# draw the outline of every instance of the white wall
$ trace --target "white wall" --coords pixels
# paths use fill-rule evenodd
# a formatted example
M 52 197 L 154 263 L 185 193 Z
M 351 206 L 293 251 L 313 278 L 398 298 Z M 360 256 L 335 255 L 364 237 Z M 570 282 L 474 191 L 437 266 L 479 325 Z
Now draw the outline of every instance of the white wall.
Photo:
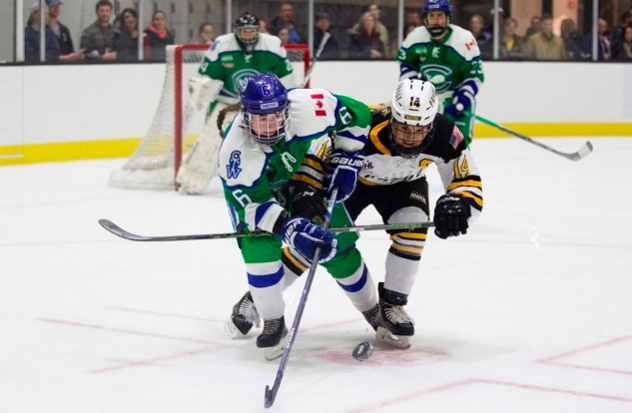
M 152 121 L 161 93 L 164 73 L 164 64 L 92 65 L 0 67 L 0 146 L 131 138 L 143 136 Z M 552 63 L 486 63 L 486 81 L 480 93 L 478 114 L 498 122 L 547 123 L 632 123 L 632 64 Z M 336 93 L 348 95 L 370 103 L 387 102 L 397 81 L 398 69 L 396 62 L 319 62 L 313 73 L 312 87 L 325 87 Z

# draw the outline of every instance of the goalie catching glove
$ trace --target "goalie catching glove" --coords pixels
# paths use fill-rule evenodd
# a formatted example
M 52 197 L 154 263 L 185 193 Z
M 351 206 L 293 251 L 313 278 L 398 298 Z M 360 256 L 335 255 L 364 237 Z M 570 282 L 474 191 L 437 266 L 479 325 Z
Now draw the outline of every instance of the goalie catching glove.
M 436 204 L 434 214 L 435 234 L 440 238 L 445 239 L 451 236 L 456 236 L 467 233 L 468 224 L 468 220 L 471 215 L 470 205 L 467 199 L 460 196 L 448 195 L 443 195 L 438 200 Z
M 289 219 L 283 224 L 280 235 L 284 242 L 291 246 L 307 259 L 313 261 L 317 248 L 321 247 L 321 254 L 319 262 L 324 263 L 330 260 L 336 255 L 337 249 L 337 241 L 331 233 L 311 223 L 304 217 L 298 216 Z
M 361 171 L 364 161 L 364 151 L 361 150 L 352 152 L 336 149 L 332 153 L 329 159 L 328 168 L 328 174 L 327 191 L 326 195 L 329 200 L 334 188 L 338 188 L 337 198 L 336 201 L 341 202 L 347 199 L 352 193 L 356 187 L 359 173 Z

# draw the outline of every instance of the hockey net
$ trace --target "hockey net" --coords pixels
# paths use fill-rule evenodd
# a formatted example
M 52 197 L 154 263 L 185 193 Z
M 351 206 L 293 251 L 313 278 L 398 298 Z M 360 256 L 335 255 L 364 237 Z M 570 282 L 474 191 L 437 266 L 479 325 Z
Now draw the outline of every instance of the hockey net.
M 112 172 L 109 181 L 110 186 L 132 189 L 164 190 L 177 189 L 175 179 L 184 156 L 188 154 L 205 122 L 207 109 L 196 110 L 186 106 L 188 80 L 195 75 L 209 46 L 204 44 L 167 45 L 166 52 L 166 68 L 161 97 L 153 119 L 148 131 L 133 154 L 122 167 Z M 293 66 L 296 83 L 301 84 L 309 66 L 310 58 L 308 45 L 285 45 L 290 60 Z

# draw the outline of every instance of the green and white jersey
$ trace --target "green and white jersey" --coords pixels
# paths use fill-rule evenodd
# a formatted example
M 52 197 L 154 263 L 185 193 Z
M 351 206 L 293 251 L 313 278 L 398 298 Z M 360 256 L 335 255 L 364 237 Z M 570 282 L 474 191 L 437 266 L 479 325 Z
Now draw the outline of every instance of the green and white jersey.
M 261 33 L 252 53 L 246 53 L 240 46 L 235 35 L 231 33 L 218 37 L 210 48 L 205 54 L 204 59 L 197 72 L 225 83 L 216 100 L 229 104 L 238 103 L 238 92 L 240 83 L 245 76 L 263 74 L 271 72 L 281 79 L 293 73 L 293 67 L 287 57 L 287 53 L 278 37 Z
M 241 229 L 245 223 L 249 232 L 259 228 L 272 233 L 275 224 L 284 210 L 275 197 L 301 166 L 303 159 L 310 149 L 315 152 L 321 149 L 321 143 L 314 143 L 317 139 L 335 131 L 334 148 L 350 151 L 357 151 L 364 147 L 370 127 L 372 115 L 369 108 L 365 104 L 345 96 L 335 95 L 323 89 L 294 89 L 287 92 L 290 103 L 290 123 L 284 138 L 275 145 L 270 146 L 257 143 L 249 134 L 244 125 L 242 114 L 238 114 L 226 133 L 219 152 L 219 174 L 223 184 L 225 196 L 232 210 L 235 227 Z
M 453 91 L 466 87 L 475 96 L 484 81 L 484 75 L 480 51 L 475 39 L 471 32 L 455 25 L 449 25 L 447 35 L 440 41 L 434 40 L 425 26 L 418 27 L 407 36 L 399 50 L 397 59 L 400 64 L 400 80 L 411 78 L 419 78 L 426 81 L 430 81 L 435 87 L 439 95 L 451 97 Z

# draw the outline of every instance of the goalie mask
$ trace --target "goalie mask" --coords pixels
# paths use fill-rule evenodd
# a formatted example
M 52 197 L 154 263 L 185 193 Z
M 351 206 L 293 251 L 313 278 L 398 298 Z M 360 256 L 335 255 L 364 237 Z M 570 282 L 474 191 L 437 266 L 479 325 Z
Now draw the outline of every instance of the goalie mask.
M 247 53 L 251 53 L 258 41 L 259 37 L 259 19 L 254 15 L 249 12 L 246 12 L 236 20 L 234 32 L 238 42 Z
M 242 114 L 245 127 L 253 139 L 259 143 L 272 146 L 277 143 L 285 136 L 290 123 L 289 101 L 287 91 L 275 74 L 269 73 L 247 77 L 244 84 L 239 93 Z
M 429 145 L 432 139 L 434 122 L 438 109 L 438 100 L 435 87 L 429 82 L 416 79 L 407 79 L 399 82 L 393 94 L 391 104 L 391 137 L 392 149 L 396 154 L 405 158 L 414 158 L 425 150 Z
M 450 22 L 452 6 L 449 0 L 427 0 L 423 7 L 423 22 L 432 37 L 440 37 L 445 33 Z M 432 23 L 429 22 L 428 15 L 432 12 L 443 12 L 445 16 L 445 21 L 440 21 L 444 18 L 439 17 L 435 22 L 436 16 Z

